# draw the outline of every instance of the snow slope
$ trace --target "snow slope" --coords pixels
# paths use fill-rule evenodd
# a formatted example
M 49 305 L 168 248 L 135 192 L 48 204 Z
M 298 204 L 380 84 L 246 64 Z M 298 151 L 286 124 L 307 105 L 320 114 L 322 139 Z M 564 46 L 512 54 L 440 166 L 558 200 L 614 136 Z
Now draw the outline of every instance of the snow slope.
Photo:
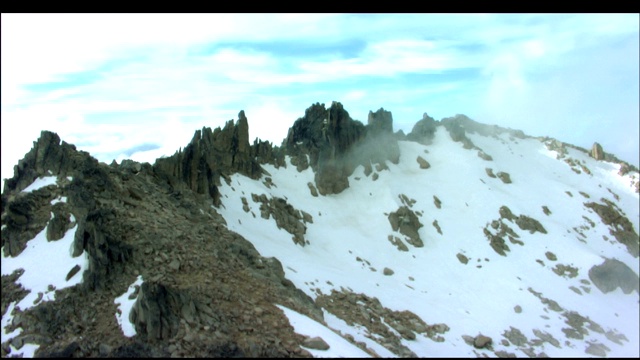
M 269 165 L 263 166 L 271 175 L 274 186 L 236 174 L 220 188 L 223 206 L 218 210 L 226 220 L 229 228 L 250 240 L 263 256 L 276 257 L 282 262 L 287 278 L 313 298 L 337 290 L 346 289 L 378 298 L 384 307 L 398 311 L 409 310 L 429 324 L 444 323 L 450 327 L 443 342 L 436 342 L 421 335 L 411 341 L 401 341 L 419 356 L 475 356 L 482 352 L 495 357 L 488 349 L 475 349 L 464 342 L 463 335 L 475 336 L 481 333 L 493 339 L 493 349 L 509 351 L 519 356 L 528 356 L 522 349 L 501 344 L 502 334 L 512 327 L 518 328 L 529 340 L 536 339 L 536 333 L 546 332 L 559 341 L 559 345 L 543 342 L 536 351 L 552 356 L 585 356 L 590 344 L 601 344 L 610 349 L 606 356 L 639 356 L 639 319 L 638 293 L 625 294 L 619 289 L 605 295 L 589 282 L 588 271 L 592 266 L 601 264 L 605 257 L 618 259 L 639 273 L 638 260 L 613 238 L 596 213 L 584 206 L 585 202 L 610 200 L 623 210 L 637 233 L 640 219 L 638 197 L 628 182 L 635 173 L 622 177 L 617 174 L 619 165 L 596 160 L 570 147 L 567 155 L 585 164 L 592 172 L 578 174 L 537 138 L 515 139 L 504 133 L 495 137 L 467 134 L 474 144 L 493 157 L 493 162 L 479 158 L 476 150 L 463 149 L 462 143 L 453 142 L 444 127 L 438 127 L 433 143 L 427 146 L 412 142 L 399 142 L 402 157 L 397 165 L 387 162 L 389 169 L 380 171 L 377 181 L 365 175 L 361 165 L 349 179 L 350 186 L 340 194 L 312 197 L 306 183 L 315 181 L 311 168 L 299 173 L 292 165 L 278 169 Z M 304 247 L 294 244 L 291 234 L 277 227 L 273 218 L 266 220 L 260 217 L 259 203 L 251 201 L 251 193 L 283 198 L 296 209 L 313 215 L 313 223 L 308 223 L 305 238 L 310 243 Z M 492 249 L 483 231 L 494 220 L 500 220 L 499 208 L 507 205 L 516 216 L 522 214 L 538 220 L 548 233 L 531 233 L 506 220 L 502 220 L 517 233 L 524 245 L 508 243 L 510 251 L 503 257 Z M 419 249 L 408 244 L 409 252 L 400 251 L 387 239 L 388 235 L 405 237 L 392 229 L 386 216 L 403 205 L 401 193 L 416 201 L 411 210 L 422 213 L 420 235 L 425 245 Z M 602 326 L 603 330 L 625 335 L 628 342 L 618 345 L 602 333 L 590 330 L 583 340 L 567 338 L 562 329 L 568 327 L 566 315 L 572 310 Z M 577 277 L 559 276 L 552 270 L 558 263 L 578 269 Z M 505 184 L 498 178 L 489 177 L 485 168 L 509 173 L 513 183 Z M 346 331 L 349 325 L 334 317 L 326 316 L 327 323 Z M 431 164 L 430 169 L 421 169 L 416 160 L 419 155 Z M 542 298 L 555 300 L 563 311 L 554 311 Z M 349 333 L 365 337 L 367 331 L 353 326 Z M 470 261 L 465 265 L 456 258 L 458 253 L 465 255 Z M 248 200 L 251 211 L 243 211 L 242 196 Z M 386 267 L 394 271 L 393 276 L 385 276 L 381 270 Z M 545 254 L 550 251 L 557 256 L 557 261 L 550 261 Z M 442 201 L 441 209 L 434 205 L 434 195 Z M 547 206 L 551 213 L 546 216 L 542 206 Z M 432 224 L 436 219 L 442 234 Z M 517 305 L 523 310 L 519 313 L 513 310 Z

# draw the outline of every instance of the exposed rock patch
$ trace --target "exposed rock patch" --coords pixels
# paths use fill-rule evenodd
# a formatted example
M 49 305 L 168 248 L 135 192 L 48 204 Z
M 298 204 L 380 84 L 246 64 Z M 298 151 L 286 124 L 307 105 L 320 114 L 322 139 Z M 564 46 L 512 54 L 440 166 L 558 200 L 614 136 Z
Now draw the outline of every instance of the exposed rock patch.
M 546 234 L 546 231 L 538 221 L 524 215 L 515 216 L 507 206 L 501 206 L 499 210 L 500 219 L 494 220 L 485 226 L 483 232 L 489 241 L 492 248 L 500 255 L 505 256 L 510 249 L 505 240 L 505 236 L 512 244 L 524 245 L 523 241 L 519 240 L 520 236 L 510 227 L 507 224 L 504 220 L 514 222 L 523 230 L 528 230 L 532 233 L 539 231 Z
M 390 235 L 389 234 L 388 239 L 399 251 L 409 251 L 408 247 L 404 244 L 401 239 L 392 235 Z
M 511 179 L 509 174 L 505 172 L 498 172 L 496 175 L 497 177 L 501 179 L 503 183 L 507 184 L 512 183 Z
M 466 265 L 468 263 L 469 259 L 464 255 L 460 253 L 459 252 L 456 256 L 461 263 Z
M 433 226 L 440 235 L 442 235 L 443 234 L 441 229 L 439 225 L 437 220 L 434 220 L 432 224 Z
M 441 201 L 438 197 L 434 195 L 433 197 L 434 201 L 434 206 L 435 204 L 436 208 L 440 209 L 441 207 L 442 202 Z
M 423 158 L 420 156 L 418 156 L 417 159 L 416 159 L 421 169 L 426 169 L 430 168 L 430 164 Z
M 491 156 L 487 154 L 483 151 L 482 150 L 478 150 L 478 157 L 486 161 L 491 161 L 494 159 Z
M 559 264 L 558 264 L 551 270 L 555 273 L 560 276 L 571 278 L 574 278 L 578 276 L 578 268 L 569 265 Z
M 538 220 L 532 218 L 525 215 L 520 215 L 515 221 L 518 226 L 523 230 L 528 230 L 532 234 L 536 232 L 541 232 L 539 233 L 547 234 L 546 230 L 541 224 Z
M 272 215 L 275 220 L 278 228 L 282 228 L 293 235 L 293 242 L 304 247 L 306 243 L 304 236 L 306 232 L 306 222 L 313 223 L 312 215 L 302 211 L 297 210 L 284 199 L 276 197 L 268 199 L 265 194 L 260 195 L 252 194 L 252 200 L 257 203 L 261 203 L 260 208 L 262 218 L 267 219 Z
M 398 231 L 407 237 L 406 241 L 416 247 L 422 247 L 424 244 L 418 232 L 419 229 L 423 226 L 420 222 L 416 214 L 406 206 L 402 206 L 395 212 L 390 213 L 388 217 L 390 223 L 393 231 Z
M 594 203 L 596 202 L 584 203 L 585 206 L 594 210 L 600 217 L 603 223 L 610 227 L 610 234 L 614 236 L 618 242 L 626 246 L 628 252 L 633 256 L 638 258 L 640 249 L 640 238 L 629 219 L 619 212 L 615 204 L 603 198 L 600 200 L 605 204 Z
M 308 185 L 311 195 L 315 197 L 318 197 L 318 193 L 316 188 L 315 187 L 313 183 L 310 182 L 306 185 Z

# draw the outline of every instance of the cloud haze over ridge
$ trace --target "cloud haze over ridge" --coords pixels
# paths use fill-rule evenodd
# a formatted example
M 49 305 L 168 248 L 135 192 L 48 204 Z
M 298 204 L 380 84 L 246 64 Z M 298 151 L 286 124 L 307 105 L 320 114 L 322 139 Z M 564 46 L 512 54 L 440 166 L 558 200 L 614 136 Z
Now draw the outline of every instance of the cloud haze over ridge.
M 341 101 L 353 118 L 365 122 L 368 113 L 382 107 L 393 112 L 395 130 L 409 131 L 424 112 L 438 120 L 461 113 L 484 123 L 519 129 L 532 136 L 550 136 L 588 149 L 595 140 L 615 156 L 639 166 L 639 14 L 140 14 L 2 14 L 2 74 L 1 79 L 2 179 L 13 176 L 13 168 L 44 129 L 57 132 L 62 139 L 106 162 L 128 158 L 150 162 L 162 155 L 170 155 L 189 141 L 197 128 L 222 126 L 244 109 L 249 120 L 250 138 L 260 137 L 279 145 L 290 127 L 311 103 Z

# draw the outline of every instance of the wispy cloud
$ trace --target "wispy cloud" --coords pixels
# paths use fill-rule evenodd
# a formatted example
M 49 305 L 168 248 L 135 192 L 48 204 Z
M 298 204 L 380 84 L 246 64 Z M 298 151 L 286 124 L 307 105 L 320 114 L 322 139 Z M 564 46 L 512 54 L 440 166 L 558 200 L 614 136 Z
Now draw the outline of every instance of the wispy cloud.
M 587 147 L 595 140 L 622 157 L 638 164 L 638 14 L 542 14 L 520 15 L 496 14 L 65 14 L 2 14 L 2 178 L 12 176 L 9 169 L 29 148 L 42 129 L 57 131 L 65 141 L 87 144 L 85 149 L 104 161 L 128 156 L 129 150 L 144 144 L 159 144 L 160 148 L 130 154 L 135 157 L 154 156 L 184 146 L 200 126 L 220 126 L 244 109 L 250 122 L 250 134 L 279 144 L 289 126 L 313 102 L 341 101 L 354 118 L 366 121 L 367 112 L 382 107 L 392 111 L 397 127 L 407 131 L 426 112 L 437 118 L 463 113 L 481 121 L 517 128 L 536 135 L 549 135 Z M 605 123 L 608 131 L 591 130 Z

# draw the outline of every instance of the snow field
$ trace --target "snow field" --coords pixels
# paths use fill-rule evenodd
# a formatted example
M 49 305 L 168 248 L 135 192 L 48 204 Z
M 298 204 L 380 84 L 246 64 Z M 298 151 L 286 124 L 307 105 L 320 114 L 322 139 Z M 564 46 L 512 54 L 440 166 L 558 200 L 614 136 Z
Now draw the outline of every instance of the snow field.
M 564 345 L 564 317 L 550 310 L 528 291 L 529 287 L 556 301 L 567 311 L 572 310 L 597 322 L 606 330 L 617 328 L 631 341 L 622 347 L 591 331 L 588 338 L 606 344 L 611 350 L 610 355 L 637 354 L 638 336 L 637 322 L 622 320 L 638 317 L 637 294 L 602 294 L 591 284 L 591 293 L 576 294 L 568 286 L 581 287 L 580 279 L 588 279 L 588 269 L 604 261 L 602 255 L 618 258 L 638 273 L 638 263 L 620 243 L 613 245 L 603 240 L 602 235 L 610 236 L 604 224 L 585 231 L 585 240 L 570 228 L 588 224 L 583 215 L 599 224 L 599 216 L 581 204 L 603 197 L 613 201 L 624 210 L 638 229 L 637 195 L 629 194 L 611 164 L 596 161 L 571 148 L 568 155 L 586 162 L 594 175 L 576 174 L 536 139 L 509 140 L 507 135 L 501 135 L 505 145 L 495 139 L 472 134 L 466 135 L 495 160 L 486 162 L 477 156 L 477 150 L 464 150 L 461 143 L 453 142 L 444 128 L 439 127 L 432 145 L 426 146 L 411 142 L 399 142 L 401 157 L 399 165 L 387 162 L 390 171 L 382 170 L 377 181 L 365 176 L 360 166 L 349 179 L 350 187 L 337 195 L 311 197 L 307 182 L 314 182 L 311 168 L 299 173 L 292 165 L 279 169 L 265 164 L 276 186 L 269 189 L 262 183 L 237 174 L 232 176 L 231 187 L 223 183 L 221 190 L 223 206 L 219 210 L 232 229 L 251 241 L 263 256 L 276 257 L 282 262 L 287 278 L 313 298 L 318 290 L 325 294 L 343 288 L 378 298 L 384 306 L 394 310 L 410 310 L 430 324 L 445 323 L 452 329 L 443 335 L 447 341 L 439 343 L 424 339 L 405 343 L 419 355 L 474 356 L 473 349 L 464 343 L 461 336 L 481 333 L 494 338 L 494 349 L 526 354 L 500 344 L 501 334 L 511 326 L 518 328 L 530 339 L 534 339 L 533 328 L 548 332 L 561 342 L 561 349 L 545 344 L 538 349 L 552 356 L 584 356 L 582 343 L 571 348 Z M 305 211 L 313 216 L 313 224 L 306 224 L 308 245 L 303 247 L 294 244 L 289 233 L 277 227 L 273 219 L 260 218 L 259 205 L 251 200 L 251 193 L 283 197 L 296 209 Z M 519 234 L 524 246 L 508 243 L 510 250 L 505 258 L 494 252 L 482 231 L 492 221 L 501 218 L 498 211 L 501 205 L 507 205 L 515 215 L 527 215 L 541 222 L 549 234 L 529 233 L 507 220 L 501 220 Z M 400 193 L 416 200 L 411 210 L 422 212 L 420 234 L 425 244 L 422 249 L 408 245 L 410 252 L 399 252 L 386 238 L 393 233 L 404 241 L 404 236 L 393 232 L 386 215 L 401 206 Z M 579 269 L 578 277 L 571 279 L 558 276 L 551 269 L 557 264 L 571 265 Z M 509 173 L 513 183 L 504 185 L 500 179 L 487 176 L 485 167 Z M 432 165 L 430 169 L 420 169 L 415 159 L 420 155 Z M 241 196 L 245 196 L 256 217 L 242 210 Z M 467 265 L 461 264 L 455 256 L 459 251 L 471 259 Z M 394 276 L 384 276 L 381 271 L 386 266 L 395 271 Z M 545 255 L 548 250 L 557 255 L 558 261 L 549 261 Z M 435 194 L 442 202 L 442 209 L 437 209 L 432 201 Z M 438 234 L 431 222 L 437 220 L 444 235 Z M 607 186 L 622 197 L 615 201 Z M 548 216 L 542 212 L 543 204 L 553 212 Z M 518 304 L 524 310 L 518 315 L 513 309 Z M 591 196 L 587 200 L 577 191 L 585 191 Z M 544 267 L 534 259 L 543 260 Z M 362 330 L 352 329 L 352 334 Z

